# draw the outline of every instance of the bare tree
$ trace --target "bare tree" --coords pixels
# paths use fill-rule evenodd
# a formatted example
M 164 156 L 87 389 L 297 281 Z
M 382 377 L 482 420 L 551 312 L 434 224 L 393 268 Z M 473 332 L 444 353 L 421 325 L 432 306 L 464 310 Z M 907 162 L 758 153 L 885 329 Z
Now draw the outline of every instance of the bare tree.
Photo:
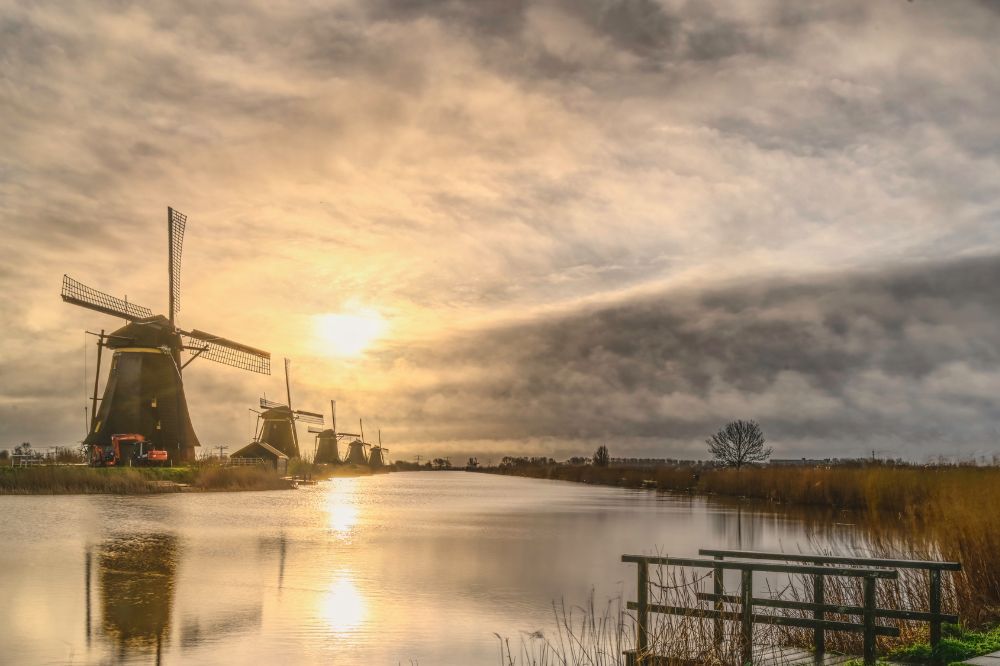
M 756 421 L 735 420 L 729 423 L 706 441 L 715 460 L 725 466 L 734 467 L 738 470 L 748 463 L 767 461 L 772 452 L 772 448 L 764 446 L 765 440 L 761 427 Z
M 606 446 L 602 445 L 595 451 L 593 458 L 593 464 L 596 466 L 607 467 L 610 461 L 610 457 L 609 452 Z

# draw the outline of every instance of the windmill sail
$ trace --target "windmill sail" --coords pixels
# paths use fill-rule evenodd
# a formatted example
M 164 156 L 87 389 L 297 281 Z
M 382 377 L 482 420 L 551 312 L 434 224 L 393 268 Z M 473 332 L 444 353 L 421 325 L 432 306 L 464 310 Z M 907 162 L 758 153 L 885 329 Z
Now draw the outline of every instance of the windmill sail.
M 318 413 L 310 412 L 303 410 L 293 410 L 296 419 L 308 423 L 312 423 L 322 425 L 325 421 L 323 415 Z
M 180 331 L 186 346 L 193 355 L 227 365 L 262 374 L 270 374 L 270 356 L 268 352 L 245 345 L 196 329 L 189 331 Z
M 152 317 L 153 313 L 150 309 L 110 295 L 90 287 L 64 274 L 61 295 L 63 301 L 113 316 L 133 321 Z
M 184 234 L 186 226 L 187 216 L 168 206 L 168 261 L 169 283 L 169 319 L 172 324 L 175 320 L 175 314 L 180 311 L 180 283 L 181 260 Z

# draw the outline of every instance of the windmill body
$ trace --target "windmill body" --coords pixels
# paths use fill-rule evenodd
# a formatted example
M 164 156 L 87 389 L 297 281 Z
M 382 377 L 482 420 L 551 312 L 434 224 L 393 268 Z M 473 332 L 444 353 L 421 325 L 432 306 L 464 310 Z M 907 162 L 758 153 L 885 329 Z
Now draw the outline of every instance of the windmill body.
M 96 379 L 94 400 L 100 402 L 100 408 L 95 410 L 84 442 L 92 448 L 109 444 L 114 434 L 139 433 L 153 446 L 166 450 L 172 462 L 193 461 L 199 442 L 191 422 L 183 386 L 182 371 L 187 364 L 199 357 L 253 372 L 270 375 L 270 353 L 195 329 L 188 331 L 175 326 L 175 316 L 180 308 L 180 275 L 182 242 L 187 217 L 168 207 L 168 272 L 169 302 L 168 316 L 154 314 L 150 309 L 101 292 L 64 275 L 61 296 L 65 302 L 123 319 L 130 322 L 106 337 L 102 332 L 98 344 L 113 351 L 111 368 L 102 398 L 98 399 Z M 187 351 L 192 357 L 182 364 L 182 351 Z
M 165 317 L 159 316 L 133 322 L 113 332 L 105 345 L 114 352 L 111 362 L 111 368 L 97 415 L 84 442 L 89 447 L 105 447 L 110 444 L 112 435 L 120 433 L 140 433 L 156 446 L 167 451 L 169 459 L 175 461 L 194 460 L 195 450 L 200 444 L 191 422 L 180 374 L 174 357 L 181 349 L 180 337 Z
M 345 464 L 364 465 L 368 465 L 368 458 L 365 451 L 365 447 L 369 446 L 360 439 L 356 439 L 350 442 L 347 457 L 345 460 Z
M 316 451 L 313 462 L 327 464 L 339 464 L 341 461 L 337 433 L 332 429 L 320 430 L 316 435 Z
M 314 412 L 291 408 L 291 399 L 289 369 L 289 361 L 285 358 L 285 373 L 288 404 L 284 404 L 269 400 L 265 397 L 260 398 L 260 406 L 263 411 L 259 413 L 256 441 L 265 443 L 281 452 L 290 458 L 300 458 L 300 451 L 296 426 L 297 421 L 322 425 L 324 421 L 324 415 Z
M 295 425 L 295 415 L 291 409 L 284 405 L 281 405 L 264 410 L 260 416 L 260 426 L 257 441 L 264 442 L 280 451 L 290 458 L 300 457 L 300 453 Z
M 340 458 L 339 441 L 347 437 L 359 437 L 359 435 L 351 433 L 337 432 L 336 407 L 336 401 L 331 400 L 331 407 L 332 427 L 327 429 L 309 428 L 309 432 L 316 435 L 314 462 L 324 464 L 339 464 L 348 462 Z
M 368 463 L 370 467 L 375 468 L 385 467 L 386 463 L 383 453 L 383 449 L 380 445 L 371 446 Z

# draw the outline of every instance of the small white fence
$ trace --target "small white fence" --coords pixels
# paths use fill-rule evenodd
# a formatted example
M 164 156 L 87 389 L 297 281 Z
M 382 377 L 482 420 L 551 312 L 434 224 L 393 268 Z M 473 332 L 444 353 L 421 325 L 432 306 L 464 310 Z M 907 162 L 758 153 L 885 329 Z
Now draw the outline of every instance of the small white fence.
M 233 458 L 232 457 L 227 459 L 223 466 L 239 467 L 248 466 L 264 465 L 268 463 L 262 458 L 245 458 L 241 457 Z

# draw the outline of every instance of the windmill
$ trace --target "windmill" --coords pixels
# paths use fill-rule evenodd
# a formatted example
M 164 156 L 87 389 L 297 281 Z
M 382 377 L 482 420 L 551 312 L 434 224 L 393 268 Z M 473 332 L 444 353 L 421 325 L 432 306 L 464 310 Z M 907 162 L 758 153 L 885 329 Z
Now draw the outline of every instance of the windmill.
M 92 449 L 110 446 L 112 435 L 120 433 L 138 433 L 155 446 L 165 449 L 172 461 L 189 461 L 194 459 L 195 450 L 200 444 L 191 423 L 182 380 L 182 371 L 190 362 L 199 357 L 252 372 L 270 375 L 270 353 L 196 329 L 182 330 L 175 325 L 176 314 L 180 309 L 180 267 L 186 216 L 168 207 L 168 315 L 154 315 L 150 309 L 94 289 L 64 274 L 61 297 L 66 302 L 126 320 L 127 324 L 107 335 L 102 331 L 98 338 L 98 358 L 90 423 L 84 443 Z M 110 371 L 102 399 L 97 397 L 101 352 L 105 347 L 113 351 Z M 191 357 L 181 362 L 181 351 L 187 351 Z
M 345 464 L 368 465 L 368 457 L 365 448 L 369 446 L 364 440 L 363 421 L 359 418 L 360 431 L 360 435 L 352 435 L 356 438 L 350 442 L 347 455 L 344 461 Z
M 289 359 L 285 358 L 284 362 L 287 400 L 287 404 L 277 402 L 269 400 L 265 397 L 260 398 L 260 406 L 263 411 L 259 413 L 256 441 L 264 442 L 285 454 L 290 458 L 300 457 L 299 444 L 295 422 L 300 421 L 322 425 L 324 421 L 323 415 L 315 412 L 292 409 L 291 404 L 289 369 Z
M 331 400 L 332 427 L 328 429 L 309 427 L 309 432 L 316 435 L 314 451 L 314 462 L 318 463 L 337 464 L 344 462 L 340 459 L 339 440 L 348 437 L 360 437 L 355 433 L 336 432 L 336 400 Z
M 378 431 L 378 444 L 371 447 L 368 462 L 370 467 L 375 468 L 385 467 L 388 463 L 384 454 L 387 454 L 389 450 L 382 446 L 380 428 Z

